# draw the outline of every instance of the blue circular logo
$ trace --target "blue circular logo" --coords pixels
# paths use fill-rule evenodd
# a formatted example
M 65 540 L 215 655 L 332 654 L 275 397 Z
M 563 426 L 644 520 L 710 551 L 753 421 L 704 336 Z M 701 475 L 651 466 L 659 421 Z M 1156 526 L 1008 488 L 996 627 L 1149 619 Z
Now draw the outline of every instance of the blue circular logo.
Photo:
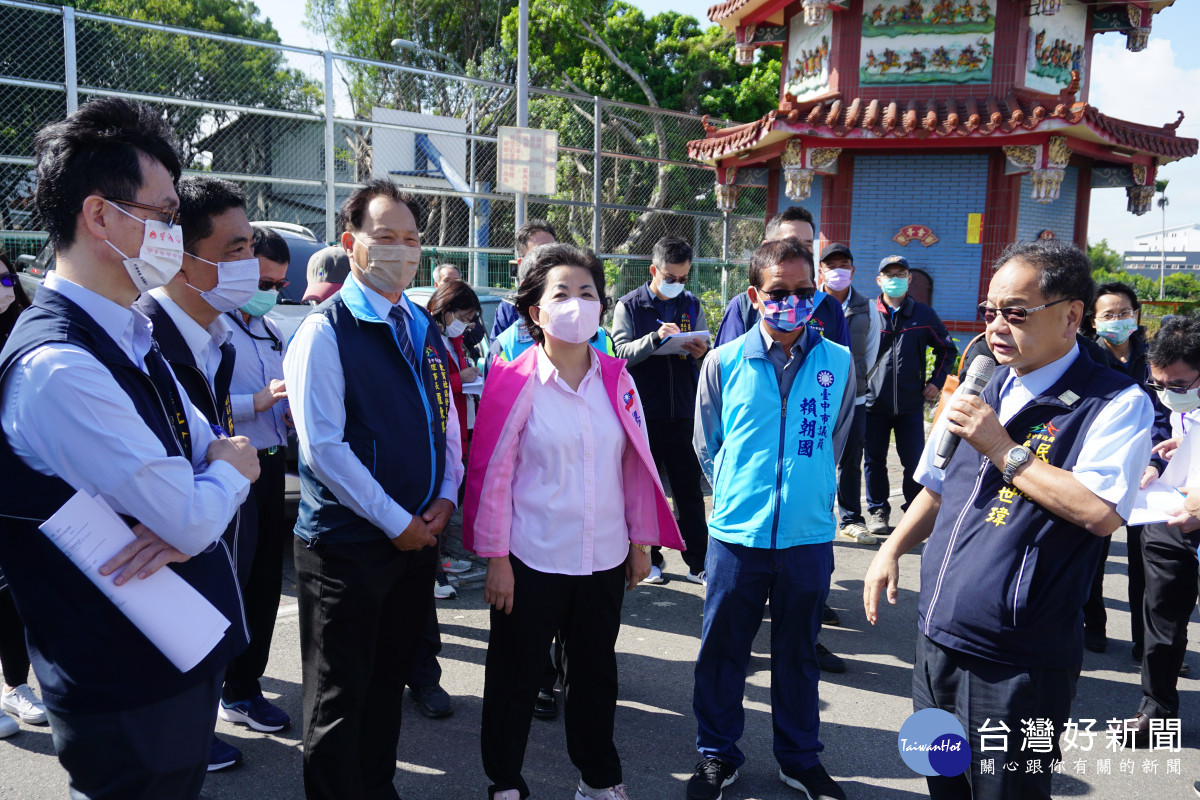
M 955 716 L 941 709 L 927 708 L 910 715 L 901 728 L 898 737 L 898 746 L 901 757 L 909 768 L 921 775 L 951 777 L 960 775 L 968 769 L 971 761 L 971 752 L 965 731 Z
M 835 379 L 833 373 L 827 370 L 820 370 L 817 375 L 817 381 L 821 387 L 828 388 L 833 385 Z

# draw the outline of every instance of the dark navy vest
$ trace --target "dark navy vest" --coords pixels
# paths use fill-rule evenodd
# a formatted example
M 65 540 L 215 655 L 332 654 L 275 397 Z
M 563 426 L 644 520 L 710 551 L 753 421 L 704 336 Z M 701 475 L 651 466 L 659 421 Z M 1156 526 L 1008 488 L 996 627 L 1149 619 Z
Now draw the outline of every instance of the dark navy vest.
M 1054 664 L 1076 667 L 1082 662 L 1083 608 L 1102 553 L 1103 538 L 1052 514 L 1003 482 L 1001 471 L 974 448 L 960 445 L 947 467 L 939 513 L 922 555 L 919 631 L 945 647 L 1004 664 L 1033 668 Z M 1134 383 L 1130 378 L 1092 360 L 1083 350 L 1057 383 L 1018 412 L 1005 427 L 1012 438 L 1032 449 L 1034 456 L 1066 471 L 1072 468 L 1095 419 L 1105 405 Z M 999 367 L 982 397 L 994 410 L 1010 370 Z
M 47 707 L 53 711 L 87 713 L 132 709 L 172 697 L 213 676 L 246 647 L 248 637 L 231 552 L 224 543 L 171 568 L 205 596 L 232 622 L 214 651 L 187 673 L 180 673 L 37 527 L 76 492 L 63 479 L 34 472 L 13 452 L 0 429 L 0 472 L 17 491 L 0 492 L 0 566 L 7 575 L 17 606 L 26 625 L 30 654 Z M 22 314 L 0 355 L 0 382 L 14 363 L 37 346 L 54 343 L 70 344 L 87 351 L 106 367 L 170 456 L 190 457 L 191 444 L 183 403 L 165 360 L 155 346 L 145 358 L 149 375 L 141 371 L 91 317 L 62 295 L 43 286 L 32 307 Z
M 685 354 L 677 356 L 652 356 L 627 368 L 641 394 L 646 419 L 693 419 L 695 414 L 695 398 L 699 375 L 695 360 Z M 668 307 L 673 302 L 674 313 L 671 319 L 660 317 L 655 305 L 656 297 L 651 295 L 648 282 L 620 298 L 630 316 L 635 340 L 657 330 L 660 326 L 658 320 L 675 323 L 684 332 L 696 330 L 699 318 L 699 301 L 689 292 L 685 292 L 672 301 L 657 301 Z
M 418 363 L 415 369 L 402 354 L 393 328 L 374 314 L 357 284 L 347 281 L 342 290 L 312 312 L 325 315 L 334 330 L 345 382 L 345 442 L 392 500 L 414 514 L 421 513 L 438 494 L 445 471 L 446 426 L 449 413 L 453 413 L 447 367 L 449 358 L 436 325 L 425 310 L 409 302 L 413 315 L 407 325 Z M 302 454 L 300 459 L 301 499 L 295 534 L 311 543 L 317 537 L 323 543 L 365 541 L 386 535 L 339 501 L 314 473 Z

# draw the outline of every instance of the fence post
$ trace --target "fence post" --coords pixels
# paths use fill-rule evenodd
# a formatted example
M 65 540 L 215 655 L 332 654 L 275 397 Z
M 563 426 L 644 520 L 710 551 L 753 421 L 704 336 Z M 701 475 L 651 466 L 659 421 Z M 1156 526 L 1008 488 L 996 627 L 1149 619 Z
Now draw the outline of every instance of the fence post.
M 597 254 L 601 253 L 602 220 L 601 216 L 600 201 L 602 189 L 602 178 L 601 174 L 602 164 L 602 101 L 598 96 L 594 96 L 594 152 L 593 175 L 593 226 L 592 239 L 593 251 Z
M 338 234 L 335 221 L 336 212 L 335 165 L 335 127 L 334 118 L 335 114 L 333 68 L 333 53 L 327 49 L 324 53 L 324 78 L 325 120 L 324 143 L 325 169 L 324 173 L 325 191 L 325 242 L 334 241 Z
M 66 92 L 66 110 L 68 115 L 75 113 L 78 108 L 78 89 L 75 14 L 75 9 L 70 6 L 63 6 L 64 69 L 64 81 Z
M 722 217 L 722 237 L 721 252 L 722 266 L 721 289 L 721 297 L 722 307 L 728 304 L 728 280 L 729 238 L 730 234 L 729 227 L 729 216 L 726 212 Z

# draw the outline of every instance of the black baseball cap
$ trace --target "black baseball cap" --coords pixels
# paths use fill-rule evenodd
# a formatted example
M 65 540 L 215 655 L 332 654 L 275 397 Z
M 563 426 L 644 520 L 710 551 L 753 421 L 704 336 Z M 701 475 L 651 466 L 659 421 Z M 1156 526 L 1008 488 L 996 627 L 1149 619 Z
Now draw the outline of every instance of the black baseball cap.
M 820 259 L 822 263 L 834 256 L 839 255 L 843 255 L 853 263 L 853 257 L 851 251 L 846 245 L 839 243 L 831 243 L 825 247 L 821 254 Z
M 881 260 L 878 270 L 878 272 L 882 273 L 884 269 L 892 265 L 900 265 L 906 270 L 910 269 L 909 263 L 905 257 L 898 255 L 890 255 Z

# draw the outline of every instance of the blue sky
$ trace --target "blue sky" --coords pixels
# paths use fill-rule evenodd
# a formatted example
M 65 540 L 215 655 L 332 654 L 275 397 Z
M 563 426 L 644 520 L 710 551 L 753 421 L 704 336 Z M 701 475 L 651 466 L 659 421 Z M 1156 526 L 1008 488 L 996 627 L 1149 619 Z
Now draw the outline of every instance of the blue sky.
M 1200 35 L 1200 3 L 1195 0 L 1177 0 L 1173 6 L 1156 15 L 1148 49 L 1139 54 L 1125 51 L 1125 37 L 1113 33 L 1097 37 L 1093 52 L 1090 102 L 1107 115 L 1157 126 L 1175 121 L 1179 109 L 1187 116 L 1178 134 L 1200 139 Z M 1159 229 L 1162 219 L 1157 207 L 1141 218 L 1126 212 L 1126 194 L 1118 189 L 1093 191 L 1088 237 L 1094 241 L 1105 237 L 1116 250 L 1133 249 L 1133 235 Z M 1167 194 L 1170 200 L 1166 222 L 1168 226 L 1200 221 L 1200 155 L 1162 168 L 1159 176 L 1171 181 Z M 284 43 L 323 48 L 325 43 L 303 27 L 303 15 L 297 13 L 297 0 L 255 0 L 265 16 L 272 20 Z M 667 10 L 684 11 L 705 22 L 709 0 L 693 6 L 662 0 L 632 0 L 648 15 Z M 1070 4 L 1083 0 L 1064 0 Z

